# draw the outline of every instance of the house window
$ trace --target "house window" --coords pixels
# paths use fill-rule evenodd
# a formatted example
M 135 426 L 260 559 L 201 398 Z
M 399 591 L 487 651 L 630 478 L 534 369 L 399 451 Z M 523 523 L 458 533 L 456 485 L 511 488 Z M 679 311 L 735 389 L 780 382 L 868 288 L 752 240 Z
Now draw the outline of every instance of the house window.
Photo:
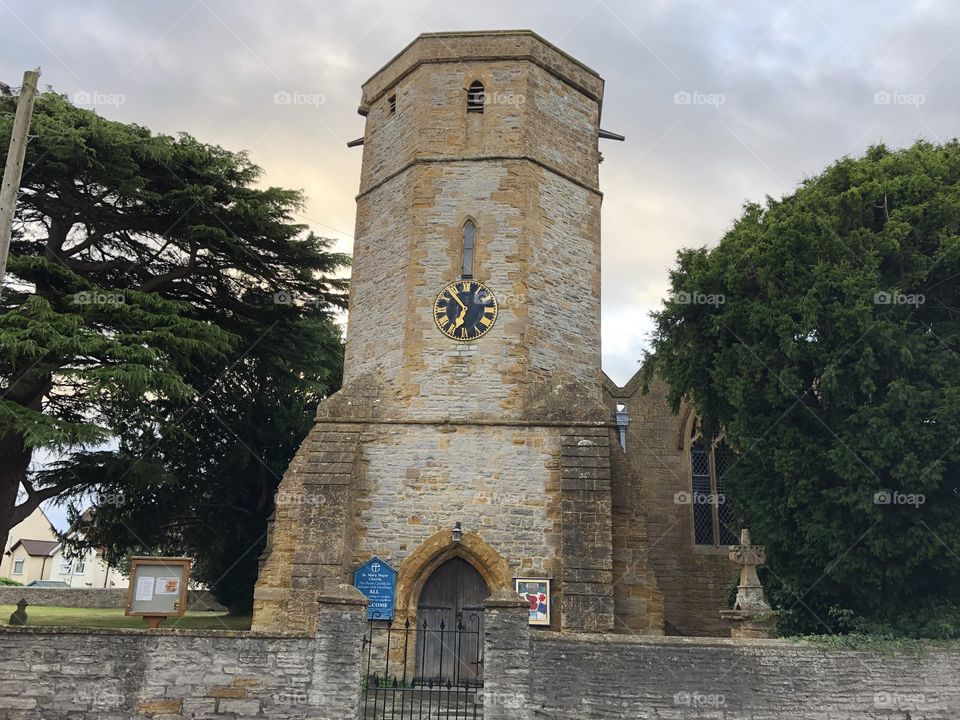
M 59 573 L 62 575 L 69 575 L 71 571 L 72 565 L 72 561 L 68 559 L 62 559 L 61 561 Z
M 395 114 L 397 106 L 397 98 L 395 93 L 388 98 L 388 104 L 389 114 Z
M 469 87 L 467 93 L 467 112 L 483 113 L 485 101 L 485 92 L 483 84 L 479 81 L 474 81 Z
M 25 561 L 26 560 L 22 557 L 18 558 L 15 558 L 13 565 L 12 574 L 15 575 L 22 575 Z
M 693 516 L 694 542 L 698 545 L 718 546 L 736 544 L 738 540 L 731 501 L 726 488 L 725 475 L 731 465 L 734 455 L 721 434 L 708 441 L 702 436 L 698 422 L 694 422 L 690 443 L 691 486 L 691 501 Z
M 80 557 L 77 561 L 74 571 L 74 575 L 83 575 L 85 570 L 85 559 Z
M 470 219 L 463 225 L 463 241 L 462 258 L 461 277 L 466 278 L 472 278 L 474 269 L 475 234 L 476 230 L 475 224 Z

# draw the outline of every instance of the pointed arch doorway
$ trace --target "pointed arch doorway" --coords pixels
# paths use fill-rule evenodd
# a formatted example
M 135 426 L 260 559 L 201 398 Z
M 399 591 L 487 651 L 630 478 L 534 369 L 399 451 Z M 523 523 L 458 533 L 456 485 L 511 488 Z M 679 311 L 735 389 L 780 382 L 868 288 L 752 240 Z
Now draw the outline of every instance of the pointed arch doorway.
M 426 630 L 417 633 L 417 674 L 421 679 L 461 685 L 465 683 L 476 686 L 482 683 L 484 601 L 491 593 L 483 577 L 470 562 L 456 555 L 437 566 L 422 587 L 417 606 L 417 628 Z

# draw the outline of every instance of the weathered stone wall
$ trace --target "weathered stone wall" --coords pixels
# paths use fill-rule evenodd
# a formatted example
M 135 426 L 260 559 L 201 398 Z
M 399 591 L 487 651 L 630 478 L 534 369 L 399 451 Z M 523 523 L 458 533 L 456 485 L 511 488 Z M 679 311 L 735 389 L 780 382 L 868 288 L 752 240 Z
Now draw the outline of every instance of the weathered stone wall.
M 610 479 L 611 475 L 609 432 L 606 428 L 580 428 L 569 430 L 562 435 L 561 462 L 561 532 L 562 570 L 561 627 L 565 630 L 611 631 L 614 626 L 613 571 Z
M 656 552 L 651 546 L 647 529 L 648 498 L 640 481 L 640 473 L 620 447 L 618 431 L 610 430 L 612 529 L 612 551 L 613 567 L 612 580 L 615 614 L 614 632 L 656 635 L 664 634 L 664 598 L 653 569 L 653 556 Z
M 857 718 L 910 718 L 914 720 L 953 720 L 960 715 L 960 654 L 937 651 L 922 656 L 853 651 L 827 651 L 785 641 L 682 640 L 589 636 L 559 636 L 540 633 L 531 645 L 531 663 L 536 665 L 528 698 L 532 716 L 575 719 L 656 717 L 660 720 L 679 720 L 693 716 L 743 720 L 761 718 L 768 720 L 853 720 Z
M 401 570 L 401 587 L 413 568 L 430 570 L 430 561 L 449 550 L 450 534 L 456 522 L 483 541 L 480 555 L 465 555 L 484 575 L 491 590 L 512 585 L 513 576 L 552 577 L 555 629 L 614 630 L 614 590 L 627 599 L 629 617 L 619 624 L 621 630 L 662 633 L 662 610 L 639 530 L 632 529 L 637 542 L 617 550 L 618 563 L 629 562 L 630 577 L 614 584 L 610 445 L 615 442 L 609 423 L 582 421 L 578 424 L 474 423 L 437 423 L 393 420 L 375 416 L 393 412 L 383 387 L 368 376 L 322 405 L 318 422 L 282 480 L 256 592 L 253 629 L 264 631 L 312 630 L 308 599 L 328 583 L 350 582 L 352 570 L 375 554 Z M 618 523 L 629 526 L 632 506 L 622 507 L 634 483 L 631 469 L 617 456 Z M 546 395 L 535 402 L 547 417 L 554 401 L 564 404 L 563 398 Z M 398 609 L 415 613 L 416 594 L 406 598 L 399 592 Z M 422 568 L 414 554 L 431 552 Z
M 358 489 L 358 533 L 352 562 L 359 564 L 376 554 L 396 566 L 428 537 L 440 530 L 451 530 L 455 521 L 460 521 L 464 530 L 480 532 L 485 541 L 511 562 L 516 574 L 555 577 L 558 571 L 558 518 L 555 509 L 559 487 L 560 432 L 554 428 L 428 425 L 373 426 L 364 446 L 364 457 L 367 463 L 364 481 Z
M 530 373 L 538 382 L 549 382 L 557 372 L 564 372 L 589 386 L 589 395 L 581 400 L 599 400 L 601 377 L 600 312 L 600 195 L 554 173 L 542 171 L 537 173 L 539 183 L 536 197 L 536 222 L 531 226 L 536 238 L 531 244 L 525 295 L 519 299 L 528 304 L 528 325 L 522 336 L 530 348 Z M 593 135 L 581 129 L 581 141 L 586 142 Z M 571 102 L 567 112 L 576 112 L 576 104 Z M 552 142 L 553 134 L 548 134 L 541 142 Z
M 374 370 L 388 378 L 404 416 L 422 418 L 535 419 L 523 404 L 528 389 L 560 372 L 590 386 L 593 401 L 599 400 L 599 196 L 524 160 L 489 159 L 483 162 L 454 161 L 414 166 L 359 199 L 345 370 L 345 383 Z M 462 227 L 469 218 L 477 225 L 474 278 L 488 286 L 498 300 L 498 317 L 492 331 L 474 343 L 460 343 L 449 339 L 435 328 L 433 309 L 437 293 L 460 275 Z
M 254 629 L 310 628 L 304 599 L 327 583 L 348 581 L 354 567 L 376 554 L 399 569 L 399 609 L 415 612 L 418 587 L 440 562 L 458 553 L 476 566 L 491 590 L 511 585 L 513 575 L 544 576 L 553 579 L 555 628 L 607 631 L 615 626 L 609 413 L 601 401 L 600 344 L 600 211 L 598 134 L 603 83 L 597 74 L 528 31 L 423 35 L 364 84 L 361 112 L 367 117 L 357 214 L 343 390 L 320 406 L 317 422 L 281 483 L 278 502 L 255 596 Z M 434 324 L 436 294 L 461 275 L 462 227 L 468 219 L 477 226 L 473 278 L 487 285 L 500 301 L 497 322 L 485 336 L 469 343 L 450 340 Z M 642 524 L 617 558 L 636 570 L 624 588 L 632 613 L 626 629 L 659 632 L 663 624 L 652 576 L 641 553 Z M 482 113 L 467 113 L 467 87 L 479 78 L 488 98 Z M 473 551 L 447 546 L 454 523 L 475 534 Z M 617 470 L 621 525 L 632 522 L 622 504 L 630 484 L 625 466 Z
M 642 393 L 640 372 L 625 387 L 619 388 L 611 382 L 606 382 L 606 401 L 612 413 L 617 403 L 624 403 L 631 417 L 627 432 L 626 456 L 635 471 L 639 486 L 624 491 L 633 493 L 634 499 L 628 507 L 645 515 L 645 525 L 624 522 L 618 525 L 617 543 L 644 544 L 650 548 L 648 555 L 658 588 L 663 594 L 665 628 L 668 634 L 728 636 L 729 627 L 719 619 L 718 610 L 727 606 L 727 588 L 738 572 L 728 559 L 726 547 L 694 545 L 692 505 L 678 502 L 678 493 L 688 499 L 692 488 L 686 437 L 690 416 L 686 409 L 678 416 L 672 412 L 666 400 L 666 385 L 654 378 L 646 395 Z
M 466 33 L 433 33 L 420 36 L 364 84 L 360 112 L 367 116 L 361 184 L 361 191 L 417 159 L 465 155 L 475 149 L 491 156 L 529 155 L 536 161 L 554 165 L 586 185 L 596 186 L 598 158 L 596 132 L 604 81 L 596 73 L 530 31 Z M 487 96 L 482 143 L 475 148 L 468 146 L 465 116 L 467 87 L 475 80 L 483 82 Z M 390 114 L 389 97 L 396 96 L 396 113 Z
M 690 717 L 730 720 L 871 720 L 898 718 L 914 720 L 956 720 L 960 713 L 960 652 L 936 649 L 920 654 L 878 651 L 823 650 L 806 643 L 781 640 L 737 640 L 713 638 L 655 638 L 618 635 L 545 633 L 526 626 L 524 610 L 497 599 L 487 608 L 484 720 L 524 720 L 543 717 L 574 720 L 629 719 L 685 720 Z
M 358 447 L 361 425 L 347 423 L 318 423 L 310 431 L 284 475 L 275 498 L 275 510 L 268 523 L 268 540 L 261 557 L 260 570 L 254 596 L 252 629 L 262 631 L 283 631 L 312 632 L 314 627 L 313 597 L 326 587 L 349 581 L 347 565 L 353 534 L 354 496 L 355 476 L 359 462 Z M 366 412 L 372 402 L 368 399 L 361 404 Z M 349 403 L 348 398 L 340 397 L 336 402 Z
M 337 595 L 320 599 L 316 634 L 312 638 L 254 633 L 174 630 L 104 630 L 0 627 L 0 720 L 130 720 L 134 718 L 174 720 L 250 717 L 291 720 L 307 717 L 322 720 L 346 720 L 357 717 L 360 685 L 360 652 L 367 602 L 353 588 L 341 588 Z
M 527 720 L 529 716 L 529 696 L 532 681 L 531 674 L 540 671 L 539 666 L 530 660 L 530 628 L 528 624 L 528 607 L 516 596 L 508 591 L 492 595 L 485 603 L 484 650 L 484 720 Z
M 344 385 L 350 385 L 366 373 L 380 368 L 388 377 L 394 376 L 401 366 L 404 337 L 409 320 L 407 302 L 410 269 L 409 262 L 414 215 L 408 211 L 414 204 L 414 186 L 403 176 L 358 198 L 350 287 L 348 327 L 344 364 Z M 372 279 L 368 282 L 356 282 L 365 275 Z
M 597 139 L 603 80 L 529 31 L 423 35 L 365 84 L 361 109 L 367 116 L 357 216 L 344 382 L 376 370 L 388 379 L 403 416 L 430 419 L 536 419 L 525 405 L 530 389 L 561 374 L 581 382 L 591 401 L 599 401 L 600 206 Z M 486 284 L 500 301 L 496 326 L 478 342 L 466 344 L 449 340 L 434 327 L 433 307 L 437 292 L 460 275 L 462 228 L 468 218 L 477 225 L 474 278 Z M 466 111 L 466 89 L 474 78 L 484 81 L 487 99 L 483 114 Z M 388 98 L 397 97 L 394 113 Z
M 126 606 L 128 590 L 124 588 L 45 588 L 0 586 L 0 605 L 15 605 L 22 597 L 32 606 L 51 606 L 77 608 L 122 608 Z M 217 601 L 208 590 L 190 590 L 188 594 L 187 609 L 199 611 L 206 610 L 222 612 L 227 609 Z

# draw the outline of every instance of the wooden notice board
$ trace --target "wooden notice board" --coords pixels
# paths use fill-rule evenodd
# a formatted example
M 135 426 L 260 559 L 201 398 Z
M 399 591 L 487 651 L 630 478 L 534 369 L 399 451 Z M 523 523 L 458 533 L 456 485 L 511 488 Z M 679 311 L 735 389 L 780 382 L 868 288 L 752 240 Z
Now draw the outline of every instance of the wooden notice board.
M 125 615 L 158 618 L 156 622 L 165 617 L 177 617 L 185 615 L 191 558 L 175 557 L 132 557 L 130 578 Z

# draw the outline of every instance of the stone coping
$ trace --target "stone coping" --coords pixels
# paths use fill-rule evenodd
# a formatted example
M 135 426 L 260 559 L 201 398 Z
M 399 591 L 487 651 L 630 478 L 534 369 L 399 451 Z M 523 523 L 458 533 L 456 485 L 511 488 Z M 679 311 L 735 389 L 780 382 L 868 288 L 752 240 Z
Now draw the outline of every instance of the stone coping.
M 341 584 L 337 586 L 317 593 L 316 600 L 321 607 L 332 605 L 348 605 L 366 607 L 370 604 L 370 600 L 354 586 L 346 584 Z
M 391 88 L 421 65 L 432 63 L 463 63 L 508 60 L 516 61 L 525 60 L 535 63 L 599 104 L 602 98 L 604 82 L 596 71 L 560 49 L 531 30 L 496 30 L 492 31 L 438 32 L 421 34 L 403 48 L 361 85 L 363 93 L 358 113 L 366 115 L 371 105 L 376 102 Z M 458 41 L 476 41 L 466 46 Z
M 737 638 L 697 636 L 648 636 L 608 633 L 588 633 L 550 632 L 542 631 L 537 628 L 531 628 L 530 638 L 538 642 L 573 642 L 598 645 L 613 645 L 619 643 L 638 645 L 669 647 L 715 647 L 738 648 L 812 650 L 828 653 L 842 652 L 859 653 L 871 653 L 876 651 L 869 648 L 857 648 L 841 647 L 826 649 L 802 638 Z M 949 648 L 931 647 L 928 652 L 942 652 L 948 654 L 957 654 Z
M 614 428 L 618 427 L 614 421 L 608 420 L 511 420 L 479 419 L 453 419 L 448 417 L 436 418 L 400 418 L 386 419 L 382 418 L 334 417 L 323 414 L 319 409 L 314 421 L 317 423 L 339 425 L 349 424 L 368 425 L 419 425 L 442 426 L 487 426 L 549 428 L 559 427 L 564 428 Z
M 485 608 L 509 609 L 515 609 L 522 610 L 526 613 L 529 609 L 529 603 L 512 590 L 505 588 L 496 591 L 490 596 L 484 600 L 483 604 Z
M 583 62 L 569 54 L 533 30 L 527 29 L 503 29 L 497 30 L 455 31 L 428 32 L 420 34 L 420 38 L 450 38 L 467 37 L 528 36 L 538 41 L 583 70 L 599 78 L 599 73 Z
M 315 636 L 305 633 L 273 632 L 256 631 L 173 628 L 102 628 L 43 626 L 5 626 L 0 626 L 0 637 L 6 635 L 115 635 L 137 637 L 201 637 L 256 640 L 261 639 L 300 640 L 313 640 Z
M 530 638 L 538 642 L 572 642 L 596 645 L 611 645 L 622 643 L 640 646 L 663 647 L 711 647 L 772 649 L 817 650 L 828 652 L 869 653 L 873 650 L 840 647 L 827 650 L 803 639 L 761 638 L 742 639 L 715 637 L 650 636 L 604 633 L 576 633 L 549 631 L 545 629 L 531 628 Z M 151 637 L 184 637 L 250 640 L 314 640 L 316 636 L 305 633 L 225 630 L 161 628 L 96 628 L 40 626 L 5 626 L 0 626 L 0 640 L 5 635 L 77 635 Z M 492 603 L 487 601 L 487 607 L 516 607 L 513 602 L 505 600 Z M 929 653 L 957 654 L 948 647 L 930 647 Z

